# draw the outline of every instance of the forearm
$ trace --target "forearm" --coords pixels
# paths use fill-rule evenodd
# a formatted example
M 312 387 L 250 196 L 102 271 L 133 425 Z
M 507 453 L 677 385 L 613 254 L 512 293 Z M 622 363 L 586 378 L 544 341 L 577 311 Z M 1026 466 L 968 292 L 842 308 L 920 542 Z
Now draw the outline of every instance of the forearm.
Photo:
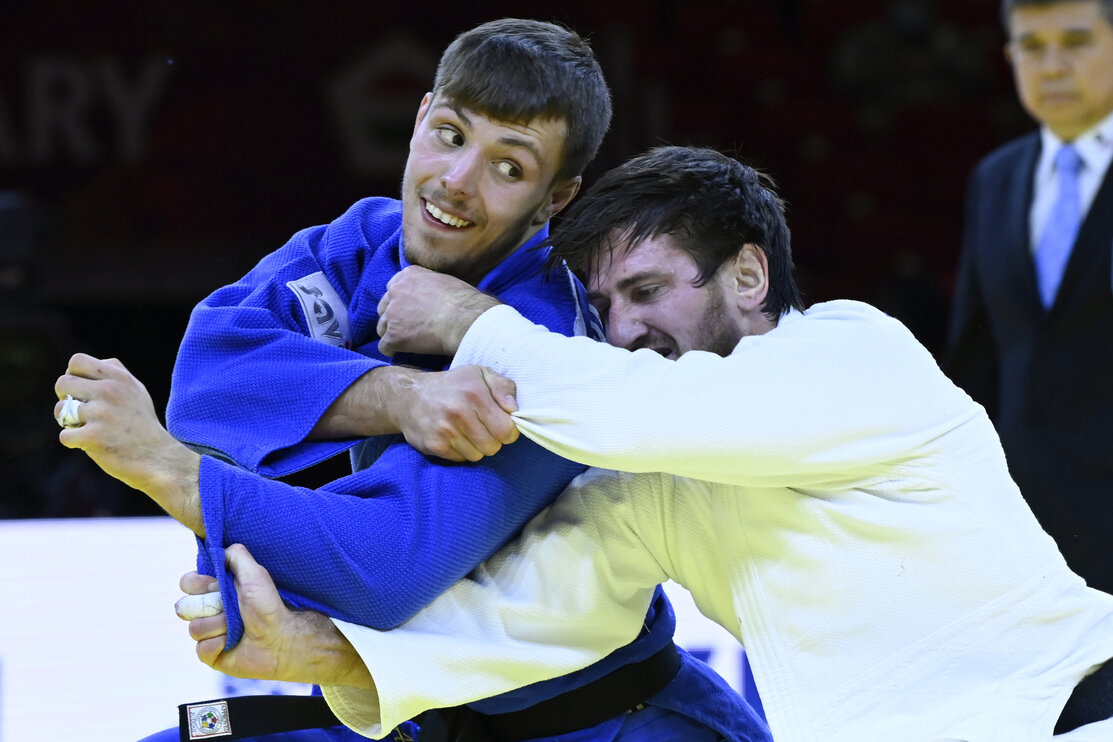
M 377 366 L 355 380 L 327 409 L 308 436 L 308 440 L 330 440 L 400 433 L 402 429 L 399 420 L 400 408 L 419 388 L 421 371 L 405 367 Z
M 295 612 L 296 624 L 291 637 L 292 656 L 283 670 L 281 680 L 319 685 L 340 686 L 370 691 L 375 691 L 375 685 L 367 667 L 351 643 L 328 617 L 319 612 Z
M 206 535 L 200 495 L 199 473 L 201 456 L 178 443 L 152 464 L 151 480 L 141 488 L 150 498 L 176 520 L 186 526 L 200 538 L 204 539 Z

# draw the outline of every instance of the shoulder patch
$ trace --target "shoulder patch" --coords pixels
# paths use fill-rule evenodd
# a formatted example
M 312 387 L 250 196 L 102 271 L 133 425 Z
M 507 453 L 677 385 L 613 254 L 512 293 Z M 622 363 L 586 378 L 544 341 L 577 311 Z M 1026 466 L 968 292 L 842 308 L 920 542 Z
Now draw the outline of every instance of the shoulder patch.
M 351 348 L 351 336 L 347 309 L 334 288 L 321 271 L 300 278 L 286 284 L 299 300 L 311 336 L 316 340 L 335 346 L 347 348 Z

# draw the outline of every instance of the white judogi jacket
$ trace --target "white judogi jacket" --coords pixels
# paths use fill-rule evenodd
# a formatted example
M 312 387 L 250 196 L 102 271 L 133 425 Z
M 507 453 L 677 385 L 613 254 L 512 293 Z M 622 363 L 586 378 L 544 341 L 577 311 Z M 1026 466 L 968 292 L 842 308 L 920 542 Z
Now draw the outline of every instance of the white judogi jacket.
M 941 373 L 931 356 L 900 323 L 863 304 L 840 300 L 790 314 L 766 335 L 744 338 L 728 358 L 693 351 L 672 362 L 648 350 L 631 353 L 589 340 L 552 336 L 503 306 L 486 312 L 469 332 L 455 362 L 488 365 L 517 381 L 521 432 L 564 456 L 599 467 L 637 473 L 589 470 L 512 544 L 398 630 L 379 632 L 338 622 L 372 671 L 379 694 L 326 687 L 325 696 L 343 721 L 373 736 L 426 708 L 464 703 L 587 665 L 637 635 L 654 585 L 670 578 L 689 588 L 701 610 L 744 643 L 774 736 L 780 742 L 906 742 L 916 740 L 1046 740 L 1078 679 L 1113 654 L 1113 597 L 1090 589 L 1068 569 L 1052 540 L 1041 530 L 1007 472 L 999 441 L 983 410 Z M 1104 721 L 1058 739 L 1113 739 L 1113 725 Z

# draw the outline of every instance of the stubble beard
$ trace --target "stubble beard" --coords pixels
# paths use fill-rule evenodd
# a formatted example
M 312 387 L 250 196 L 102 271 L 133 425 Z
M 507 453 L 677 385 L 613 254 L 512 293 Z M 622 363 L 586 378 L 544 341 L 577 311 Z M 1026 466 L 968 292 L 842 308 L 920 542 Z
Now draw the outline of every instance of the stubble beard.
M 693 349 L 705 350 L 723 357 L 729 356 L 734 350 L 743 335 L 738 327 L 730 321 L 725 311 L 725 300 L 720 291 L 712 290 L 710 300 L 704 312 L 700 325 L 701 330 L 694 340 Z
M 540 207 L 540 203 L 527 212 L 497 239 L 478 252 L 474 251 L 466 255 L 453 255 L 437 244 L 449 241 L 450 236 L 433 235 L 422 243 L 420 255 L 415 246 L 416 241 L 403 227 L 403 246 L 406 260 L 412 264 L 455 277 L 475 285 L 509 255 L 521 245 L 530 229 L 534 215 Z M 422 199 L 415 190 L 413 197 L 416 202 L 417 218 L 420 222 L 424 217 L 420 212 L 424 210 Z M 403 189 L 407 185 L 403 180 Z

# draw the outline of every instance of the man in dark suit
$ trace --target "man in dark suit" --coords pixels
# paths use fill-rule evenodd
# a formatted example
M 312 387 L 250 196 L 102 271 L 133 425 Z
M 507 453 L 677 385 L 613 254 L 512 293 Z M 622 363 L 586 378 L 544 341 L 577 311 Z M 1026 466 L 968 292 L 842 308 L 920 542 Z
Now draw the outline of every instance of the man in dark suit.
M 1003 0 L 1002 15 L 1009 38 L 1006 49 L 1022 104 L 1040 125 L 1040 130 L 1006 144 L 986 157 L 974 171 L 968 192 L 963 254 L 957 283 L 946 369 L 952 378 L 987 409 L 998 428 L 1013 475 L 1038 518 L 1057 541 L 1070 566 L 1093 586 L 1113 593 L 1113 172 L 1113 0 Z

